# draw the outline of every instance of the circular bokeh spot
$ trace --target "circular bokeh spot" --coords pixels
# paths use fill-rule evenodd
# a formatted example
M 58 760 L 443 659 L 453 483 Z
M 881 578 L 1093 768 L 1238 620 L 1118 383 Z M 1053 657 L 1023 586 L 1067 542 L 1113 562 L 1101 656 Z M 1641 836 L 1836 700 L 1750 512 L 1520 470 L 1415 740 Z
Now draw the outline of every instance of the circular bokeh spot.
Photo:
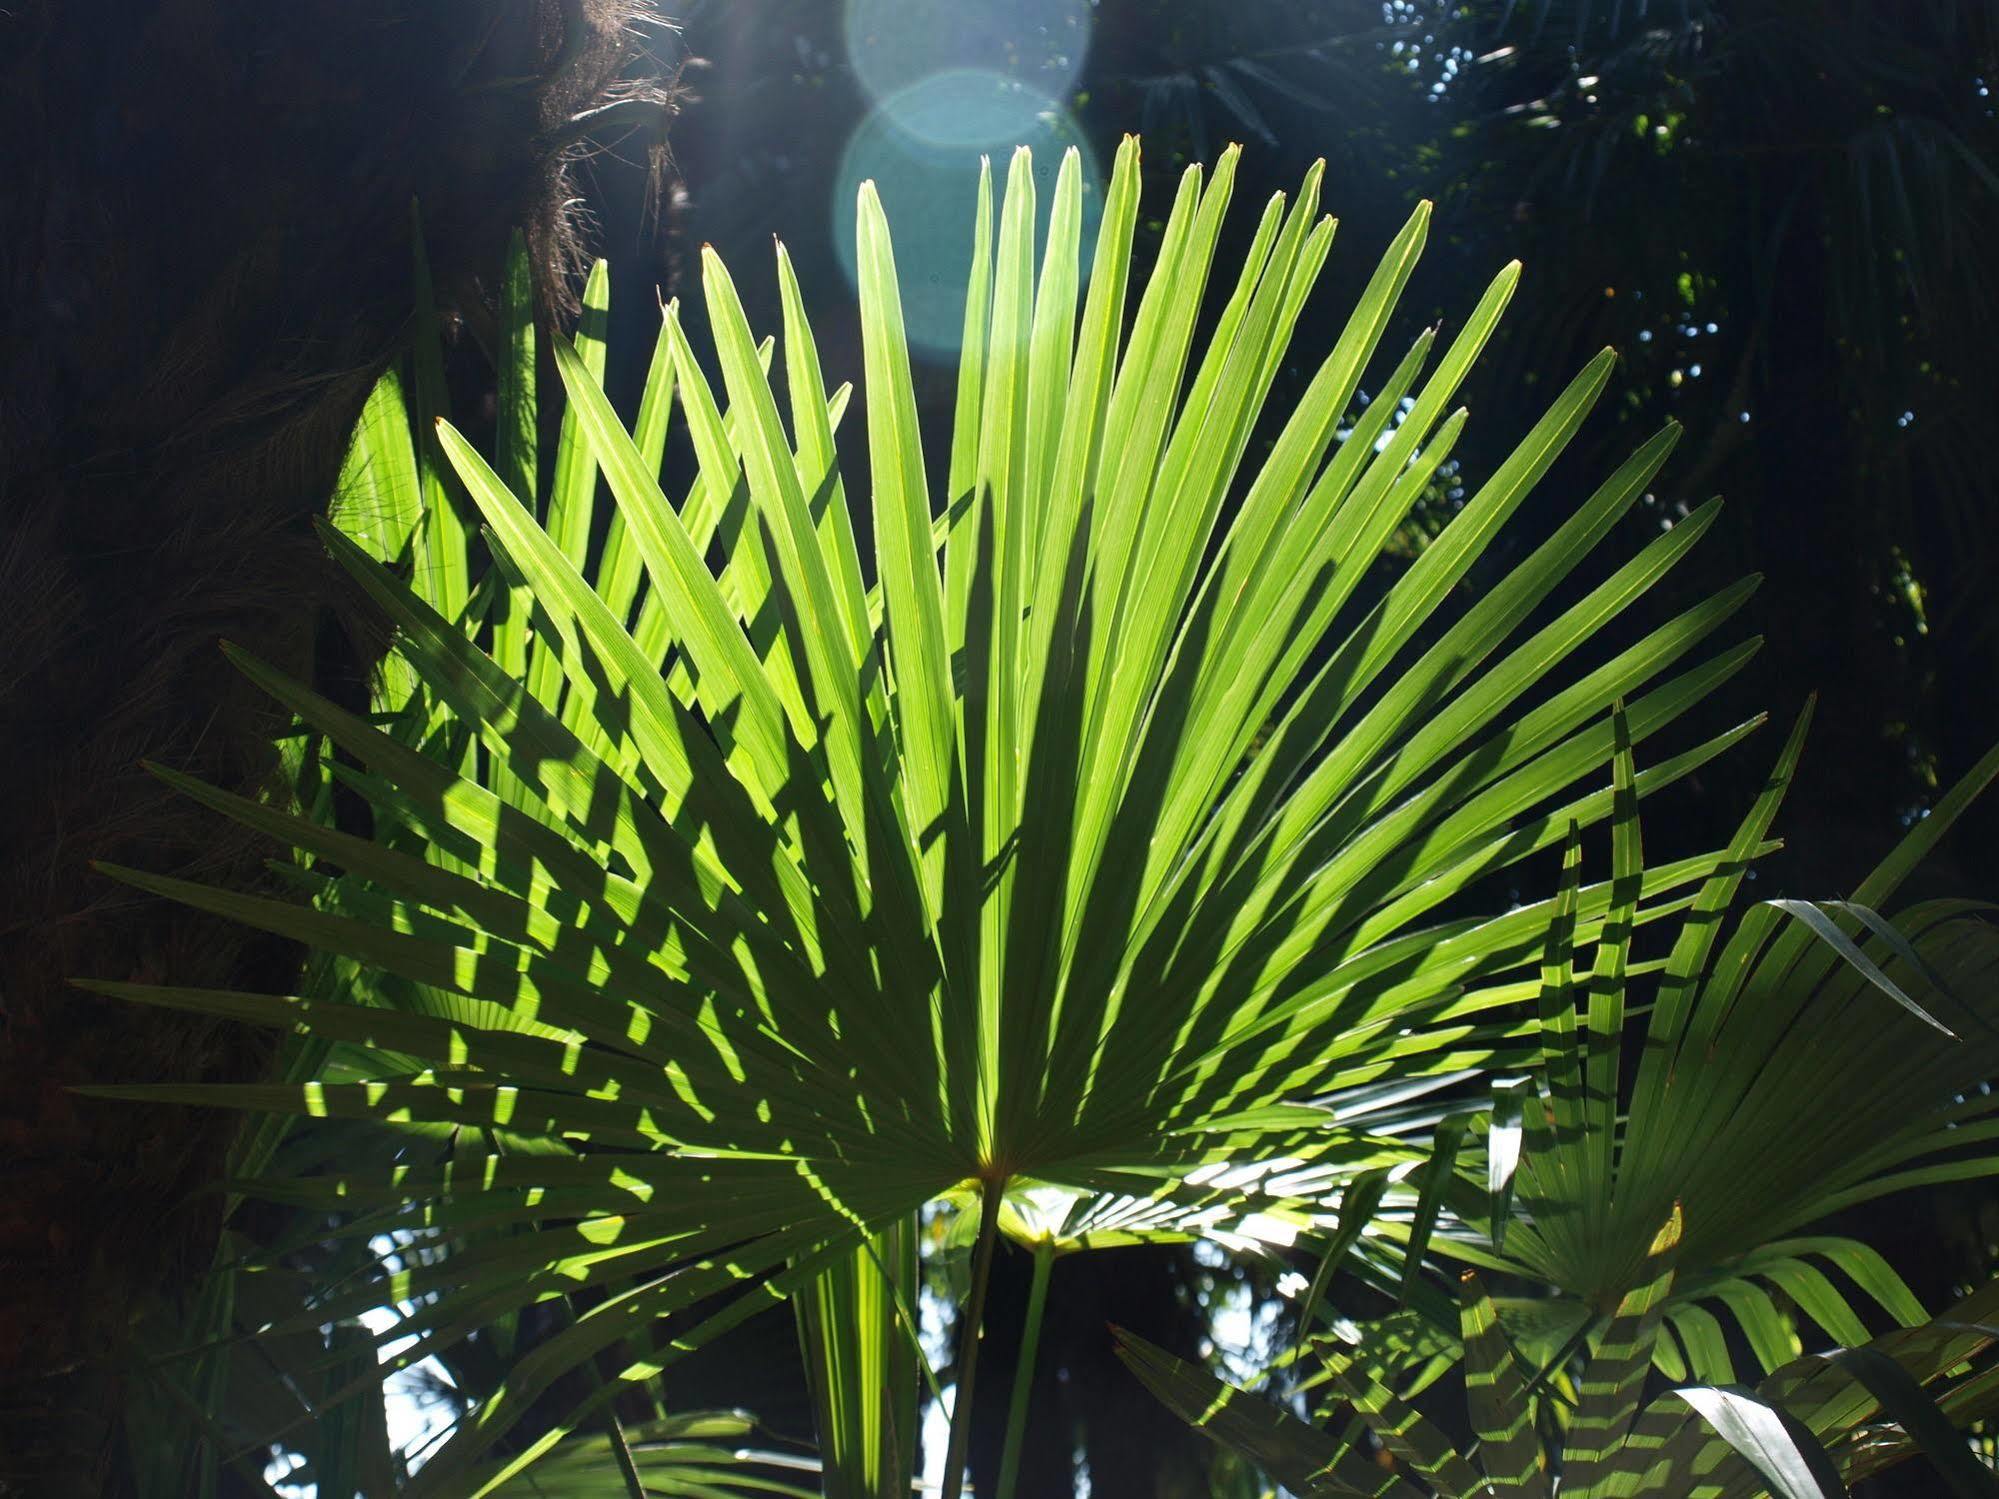
M 1047 132 L 1051 118 L 1067 116 L 1052 96 L 1006 75 L 989 70 L 954 68 L 927 75 L 877 102 L 870 123 L 885 127 L 918 142 L 942 148 L 991 153 L 1020 144 L 1032 145 Z
M 995 230 L 1013 147 L 1030 147 L 1037 205 L 1037 269 L 1062 158 L 1072 145 L 1080 151 L 1083 192 L 1082 274 L 1086 279 L 1102 204 L 1102 185 L 1095 161 L 1074 120 L 1053 100 L 1000 75 L 962 70 L 930 77 L 881 102 L 849 139 L 834 185 L 832 209 L 834 243 L 850 285 L 856 286 L 856 192 L 863 181 L 875 181 L 890 228 L 911 353 L 932 361 L 949 362 L 960 349 L 977 205 L 979 158 L 991 157 Z M 910 118 L 930 125 L 918 134 L 903 127 Z
M 849 59 L 860 82 L 872 100 L 881 104 L 935 74 L 956 71 L 996 72 L 1047 96 L 1063 98 L 1080 77 L 1088 46 L 1092 16 L 1091 0 L 845 0 L 844 35 Z

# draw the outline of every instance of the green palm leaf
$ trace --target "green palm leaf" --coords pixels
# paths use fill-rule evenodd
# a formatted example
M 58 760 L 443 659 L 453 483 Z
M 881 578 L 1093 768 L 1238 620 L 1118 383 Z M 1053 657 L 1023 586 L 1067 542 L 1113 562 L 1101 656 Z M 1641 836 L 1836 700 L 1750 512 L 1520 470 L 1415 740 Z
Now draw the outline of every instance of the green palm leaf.
M 1434 338 L 1421 335 L 1362 411 L 1352 410 L 1427 230 L 1426 208 L 1398 236 L 1295 410 L 1276 423 L 1263 406 L 1331 240 L 1314 169 L 1295 203 L 1274 198 L 1206 341 L 1197 338 L 1236 159 L 1186 173 L 1130 317 L 1138 145 L 1121 149 L 1084 293 L 1077 166 L 1064 165 L 1037 275 L 1032 174 L 1015 158 L 995 227 L 985 195 L 946 494 L 933 504 L 885 219 L 862 189 L 859 256 L 875 588 L 848 523 L 812 335 L 784 264 L 783 404 L 725 269 L 703 262 L 720 393 L 669 306 L 648 401 L 630 432 L 599 388 L 589 347 L 557 344 L 568 434 L 546 513 L 537 517 L 518 436 L 496 470 L 447 425 L 435 445 L 487 528 L 495 563 L 458 611 L 456 565 L 440 590 L 399 578 L 378 539 L 327 541 L 394 622 L 419 711 L 384 729 L 247 660 L 244 668 L 336 747 L 384 832 L 372 843 L 210 792 L 194 792 L 339 874 L 306 906 L 127 874 L 149 889 L 285 933 L 379 976 L 338 997 L 119 989 L 123 994 L 338 1040 L 350 1067 L 339 1081 L 127 1093 L 362 1121 L 504 1130 L 545 1147 L 432 1167 L 362 1165 L 289 1185 L 382 1231 L 432 1235 L 428 1262 L 315 1304 L 315 1323 L 408 1301 L 412 1358 L 554 1296 L 588 1308 L 524 1356 L 416 1479 L 416 1492 L 498 1488 L 616 1393 L 839 1266 L 936 1197 L 969 1187 L 984 1200 L 987 1245 L 1014 1184 L 1203 1209 L 1253 1206 L 1263 1174 L 1228 1185 L 1217 1169 L 1277 1162 L 1302 1171 L 1357 1144 L 1318 1103 L 1374 1081 L 1524 1063 L 1536 1043 L 1531 1001 L 1554 900 L 1488 918 L 1438 914 L 1460 892 L 1690 773 L 1754 727 L 1745 724 L 1601 787 L 1621 752 L 1669 729 L 1754 648 L 1685 663 L 1748 594 L 1730 589 L 1568 680 L 1560 668 L 1682 558 L 1714 511 L 1663 536 L 1524 639 L 1513 639 L 1641 496 L 1676 435 L 1651 440 L 1519 567 L 1473 591 L 1461 587 L 1493 538 L 1590 413 L 1614 361 L 1594 360 L 1418 560 L 1380 591 L 1370 568 L 1462 429 L 1451 401 L 1508 302 L 1519 268 L 1501 273 L 1425 378 Z M 1720 854 L 1569 889 L 1558 906 L 1576 944 L 1659 918 L 1723 866 Z M 617 1374 L 498 1469 L 494 1448 L 571 1368 L 608 1359 Z M 668 393 L 685 418 L 700 478 L 677 502 L 661 489 L 658 445 Z M 617 505 L 613 545 L 593 569 L 580 543 L 593 489 L 581 441 Z

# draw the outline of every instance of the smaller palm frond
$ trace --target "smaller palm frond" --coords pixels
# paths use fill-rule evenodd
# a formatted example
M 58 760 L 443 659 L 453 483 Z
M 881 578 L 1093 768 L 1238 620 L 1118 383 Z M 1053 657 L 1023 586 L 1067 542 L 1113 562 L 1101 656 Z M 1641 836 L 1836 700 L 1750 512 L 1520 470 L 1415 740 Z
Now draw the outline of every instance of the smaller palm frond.
M 1456 1208 L 1432 1246 L 1460 1261 L 1527 1279 L 1558 1293 L 1566 1315 L 1535 1307 L 1543 1339 L 1557 1343 L 1592 1328 L 1646 1281 L 1656 1226 L 1675 1214 L 1684 1228 L 1656 1355 L 1668 1375 L 1731 1383 L 1736 1377 L 1724 1325 L 1734 1322 L 1764 1372 L 1788 1363 L 1798 1353 L 1800 1318 L 1842 1344 L 1866 1342 L 1868 1302 L 1905 1325 L 1922 1321 L 1922 1307 L 1875 1249 L 1816 1227 L 1840 1211 L 1910 1187 L 1990 1175 L 1999 1167 L 1999 1099 L 1983 1084 L 1999 1070 L 1999 935 L 1970 900 L 1924 901 L 1886 920 L 1876 910 L 1999 769 L 1999 750 L 1986 757 L 1845 902 L 1768 901 L 1749 908 L 1727 932 L 1723 920 L 1755 848 L 1763 843 L 1803 742 L 1808 710 L 1734 839 L 1731 860 L 1699 890 L 1663 958 L 1639 962 L 1625 917 L 1644 870 L 1631 754 L 1620 730 L 1612 847 L 1613 911 L 1587 965 L 1562 916 L 1542 974 L 1540 1057 L 1525 1079 L 1500 1087 L 1487 1138 L 1492 1167 L 1484 1193 L 1460 1183 Z M 1578 889 L 1580 848 L 1571 844 L 1566 891 Z

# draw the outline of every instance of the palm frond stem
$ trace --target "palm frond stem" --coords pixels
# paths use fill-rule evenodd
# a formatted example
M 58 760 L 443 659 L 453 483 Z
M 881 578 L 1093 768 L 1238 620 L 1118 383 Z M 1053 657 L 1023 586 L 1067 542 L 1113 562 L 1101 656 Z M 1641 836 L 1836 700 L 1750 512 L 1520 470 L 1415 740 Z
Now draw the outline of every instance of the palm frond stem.
M 974 1388 L 984 1307 L 990 1281 L 992 1260 L 997 1241 L 1000 1209 L 1006 1186 L 1005 1179 L 995 1176 L 982 1182 L 979 1229 L 974 1254 L 971 1283 L 960 1331 L 960 1346 L 949 1442 L 940 1493 L 943 1499 L 960 1499 L 968 1460 Z
M 995 1491 L 996 1499 L 1012 1499 L 1017 1480 L 1042 1321 L 1044 1317 L 1048 1285 L 1056 1253 L 1052 1239 L 1044 1239 L 1033 1248 L 1033 1271 L 1003 1444 L 1000 1468 Z

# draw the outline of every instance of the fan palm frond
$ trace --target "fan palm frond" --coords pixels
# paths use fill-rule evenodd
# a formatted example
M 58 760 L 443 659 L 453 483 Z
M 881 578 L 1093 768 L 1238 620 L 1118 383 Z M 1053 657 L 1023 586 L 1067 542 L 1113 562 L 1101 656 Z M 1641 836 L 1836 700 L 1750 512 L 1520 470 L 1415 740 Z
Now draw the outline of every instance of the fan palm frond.
M 1804 740 L 1806 713 L 1733 842 L 1734 857 L 1704 884 L 1662 961 L 1634 962 L 1629 926 L 1614 913 L 1586 970 L 1579 950 L 1558 939 L 1543 975 L 1541 1053 L 1524 1103 L 1496 1114 L 1494 1155 L 1519 1163 L 1506 1186 L 1486 1199 L 1461 1189 L 1458 1203 L 1482 1205 L 1433 1241 L 1448 1256 L 1537 1282 L 1567 1299 L 1567 1336 L 1599 1319 L 1643 1282 L 1656 1225 L 1673 1215 L 1683 1228 L 1658 1356 L 1669 1375 L 1728 1383 L 1737 1378 L 1721 1321 L 1734 1323 L 1766 1373 L 1798 1353 L 1798 1315 L 1841 1343 L 1864 1343 L 1869 1302 L 1905 1325 L 1923 1321 L 1922 1307 L 1876 1250 L 1820 1226 L 1840 1211 L 1915 1186 L 1989 1175 L 1998 1168 L 1999 1102 L 1985 1085 L 1999 1063 L 1999 936 L 1976 901 L 1928 900 L 1886 920 L 1876 910 L 1999 770 L 1999 750 L 1987 756 L 1844 902 L 1766 901 L 1747 910 L 1724 936 L 1723 919 L 1774 816 Z M 1643 867 L 1632 757 L 1619 750 L 1620 809 L 1613 819 L 1613 886 L 1635 892 Z M 1635 1069 L 1628 1061 L 1627 1019 L 1642 1015 Z M 1577 888 L 1579 848 L 1570 849 L 1570 889 Z

